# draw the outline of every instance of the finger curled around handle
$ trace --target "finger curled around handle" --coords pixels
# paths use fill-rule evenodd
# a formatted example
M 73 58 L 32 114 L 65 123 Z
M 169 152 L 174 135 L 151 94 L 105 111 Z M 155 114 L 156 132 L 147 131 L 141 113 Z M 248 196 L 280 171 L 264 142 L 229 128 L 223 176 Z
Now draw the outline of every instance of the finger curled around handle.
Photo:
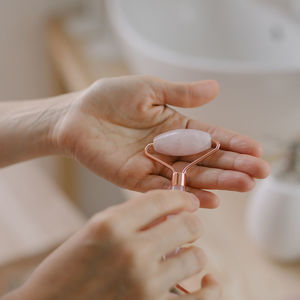
M 130 200 L 124 204 L 121 209 L 122 217 L 119 221 L 121 227 L 125 227 L 128 230 L 140 230 L 146 227 L 150 224 L 159 219 L 167 216 L 171 214 L 176 214 L 185 211 L 194 212 L 199 208 L 200 202 L 198 198 L 191 193 L 179 191 L 155 190 L 138 196 L 134 199 Z

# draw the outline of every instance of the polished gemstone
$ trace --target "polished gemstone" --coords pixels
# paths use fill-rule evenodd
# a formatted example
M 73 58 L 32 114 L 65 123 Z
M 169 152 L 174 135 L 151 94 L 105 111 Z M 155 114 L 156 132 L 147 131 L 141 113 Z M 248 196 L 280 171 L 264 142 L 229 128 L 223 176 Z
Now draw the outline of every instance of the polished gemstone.
M 154 147 L 155 151 L 167 155 L 178 156 L 182 156 L 191 155 L 207 150 L 211 147 L 211 139 L 210 135 L 206 132 L 201 131 L 193 129 L 178 129 L 162 133 L 154 138 Z

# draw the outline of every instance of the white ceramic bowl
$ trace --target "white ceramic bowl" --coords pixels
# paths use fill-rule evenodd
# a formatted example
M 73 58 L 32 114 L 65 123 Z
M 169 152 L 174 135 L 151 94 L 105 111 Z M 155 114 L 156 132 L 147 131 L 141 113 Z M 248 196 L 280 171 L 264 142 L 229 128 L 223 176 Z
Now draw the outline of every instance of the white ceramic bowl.
M 209 79 L 217 79 L 221 86 L 221 92 L 216 100 L 200 109 L 184 110 L 190 115 L 205 121 L 234 129 L 262 140 L 269 136 L 277 138 L 284 136 L 288 138 L 293 137 L 300 129 L 300 28 L 285 16 L 276 11 L 250 0 L 107 0 L 107 4 L 109 16 L 120 42 L 121 48 L 133 73 L 152 74 L 169 80 L 186 81 Z
M 260 183 L 256 188 L 249 202 L 247 213 L 247 227 L 251 237 L 266 253 L 276 259 L 284 261 L 300 261 L 300 185 L 295 183 L 290 183 L 278 180 L 272 175 Z

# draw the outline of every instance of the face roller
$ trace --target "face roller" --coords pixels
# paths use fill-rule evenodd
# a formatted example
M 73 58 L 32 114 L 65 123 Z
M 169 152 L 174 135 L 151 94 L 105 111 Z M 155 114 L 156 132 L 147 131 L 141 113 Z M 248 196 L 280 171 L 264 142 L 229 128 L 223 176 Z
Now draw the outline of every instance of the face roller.
M 211 139 L 211 136 L 206 132 L 193 129 L 178 129 L 163 133 L 155 137 L 152 143 L 148 144 L 145 148 L 145 155 L 168 168 L 172 171 L 171 190 L 179 190 L 184 191 L 186 186 L 186 178 L 188 170 L 192 167 L 218 151 L 220 147 L 220 143 Z M 162 154 L 172 156 L 183 156 L 194 155 L 200 152 L 200 156 L 192 162 L 187 165 L 181 172 L 177 172 L 174 167 L 150 153 L 149 150 Z M 186 294 L 190 294 L 187 290 L 177 283 L 175 287 L 172 291 L 178 295 L 178 290 Z M 177 248 L 175 252 L 179 250 Z
M 206 132 L 193 129 L 178 129 L 163 133 L 155 137 L 152 143 L 148 144 L 145 148 L 145 155 L 168 168 L 172 171 L 171 190 L 185 190 L 187 173 L 191 167 L 197 164 L 218 151 L 220 147 L 220 143 L 211 139 L 211 136 Z M 185 167 L 181 172 L 177 172 L 174 167 L 155 156 L 149 152 L 151 149 L 158 153 L 171 156 L 183 156 L 194 155 L 198 153 L 202 153 L 199 157 Z M 203 154 L 203 152 L 209 150 L 209 151 Z

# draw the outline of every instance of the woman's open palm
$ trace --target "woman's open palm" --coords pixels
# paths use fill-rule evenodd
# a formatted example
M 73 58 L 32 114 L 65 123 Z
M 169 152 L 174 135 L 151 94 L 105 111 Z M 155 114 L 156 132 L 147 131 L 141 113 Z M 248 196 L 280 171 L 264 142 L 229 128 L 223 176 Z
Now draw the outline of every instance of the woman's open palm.
M 108 180 L 124 188 L 143 192 L 153 189 L 167 189 L 170 185 L 171 172 L 166 168 L 148 158 L 144 154 L 144 149 L 147 144 L 152 142 L 154 137 L 163 132 L 181 128 L 191 128 L 209 132 L 213 138 L 221 142 L 221 150 L 201 163 L 201 166 L 196 166 L 191 169 L 187 181 L 188 191 L 192 192 L 201 199 L 201 207 L 215 208 L 219 202 L 213 193 L 202 189 L 220 189 L 242 191 L 250 190 L 254 184 L 254 178 L 264 178 L 268 173 L 269 169 L 268 164 L 258 157 L 262 154 L 262 148 L 258 143 L 237 133 L 205 124 L 197 120 L 190 119 L 168 106 L 189 107 L 198 107 L 212 100 L 218 94 L 218 84 L 214 81 L 206 81 L 190 83 L 176 83 L 164 81 L 150 76 L 130 76 L 111 79 L 103 79 L 96 82 L 77 97 L 59 123 L 56 132 L 58 143 L 65 153 L 71 155 L 88 168 Z M 163 157 L 178 169 L 182 169 L 194 157 Z

